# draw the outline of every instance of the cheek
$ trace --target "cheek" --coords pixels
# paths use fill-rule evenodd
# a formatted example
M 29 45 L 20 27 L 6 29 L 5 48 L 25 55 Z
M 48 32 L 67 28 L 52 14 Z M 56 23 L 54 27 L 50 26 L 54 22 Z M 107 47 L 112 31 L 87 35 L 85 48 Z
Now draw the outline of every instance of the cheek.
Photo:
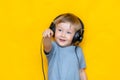
M 56 31 L 55 33 L 56 37 L 58 34 Z
M 55 33 L 55 38 L 59 37 L 61 35 L 59 33 Z
M 69 36 L 68 37 L 69 40 L 73 40 L 74 35 L 71 35 Z

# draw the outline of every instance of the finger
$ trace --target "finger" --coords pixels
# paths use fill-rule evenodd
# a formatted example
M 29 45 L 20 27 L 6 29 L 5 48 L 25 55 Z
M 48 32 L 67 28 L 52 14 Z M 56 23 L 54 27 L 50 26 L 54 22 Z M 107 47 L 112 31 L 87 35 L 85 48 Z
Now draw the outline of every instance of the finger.
M 53 33 L 54 34 L 52 30 L 50 32 L 51 37 L 52 35 L 53 37 Z
M 47 31 L 46 29 L 43 33 L 43 37 L 47 37 Z
M 49 36 L 47 37 L 52 37 L 50 35 L 50 31 L 49 30 L 47 34 Z

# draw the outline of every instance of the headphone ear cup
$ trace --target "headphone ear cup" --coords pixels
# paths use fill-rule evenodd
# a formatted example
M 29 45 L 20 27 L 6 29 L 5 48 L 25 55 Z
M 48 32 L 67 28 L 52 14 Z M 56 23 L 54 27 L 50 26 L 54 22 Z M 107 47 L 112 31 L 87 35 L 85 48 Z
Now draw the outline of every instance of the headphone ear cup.
M 76 32 L 73 38 L 72 43 L 76 43 L 78 40 L 78 44 L 79 43 L 82 41 L 84 32 L 84 25 L 80 18 L 78 18 L 79 21 L 81 25 L 82 29 L 81 31 L 81 29 Z
M 82 37 L 83 38 L 80 30 L 78 30 L 75 34 L 73 38 L 72 43 L 76 43 L 77 41 L 80 42 L 82 41 Z
M 49 28 L 53 31 L 54 34 L 53 35 L 54 37 L 55 31 L 55 24 L 53 22 L 51 23 Z

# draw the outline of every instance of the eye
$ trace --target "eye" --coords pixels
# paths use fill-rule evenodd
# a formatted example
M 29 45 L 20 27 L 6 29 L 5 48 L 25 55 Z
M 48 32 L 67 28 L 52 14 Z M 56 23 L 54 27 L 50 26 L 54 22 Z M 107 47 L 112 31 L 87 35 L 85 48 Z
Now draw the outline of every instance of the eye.
M 57 30 L 60 32 L 63 30 L 59 29 Z
M 71 32 L 67 32 L 67 34 L 71 34 Z

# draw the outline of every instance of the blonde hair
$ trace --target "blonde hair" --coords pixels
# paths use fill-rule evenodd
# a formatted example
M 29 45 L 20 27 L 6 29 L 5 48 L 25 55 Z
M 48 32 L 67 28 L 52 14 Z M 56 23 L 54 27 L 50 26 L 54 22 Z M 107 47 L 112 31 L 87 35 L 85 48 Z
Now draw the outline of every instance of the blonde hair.
M 60 23 L 70 22 L 68 23 L 70 23 L 72 27 L 74 27 L 77 32 L 78 30 L 82 29 L 82 24 L 80 23 L 80 19 L 78 17 L 71 13 L 65 13 L 63 14 L 62 14 L 58 16 L 55 18 L 53 23 L 56 25 Z

